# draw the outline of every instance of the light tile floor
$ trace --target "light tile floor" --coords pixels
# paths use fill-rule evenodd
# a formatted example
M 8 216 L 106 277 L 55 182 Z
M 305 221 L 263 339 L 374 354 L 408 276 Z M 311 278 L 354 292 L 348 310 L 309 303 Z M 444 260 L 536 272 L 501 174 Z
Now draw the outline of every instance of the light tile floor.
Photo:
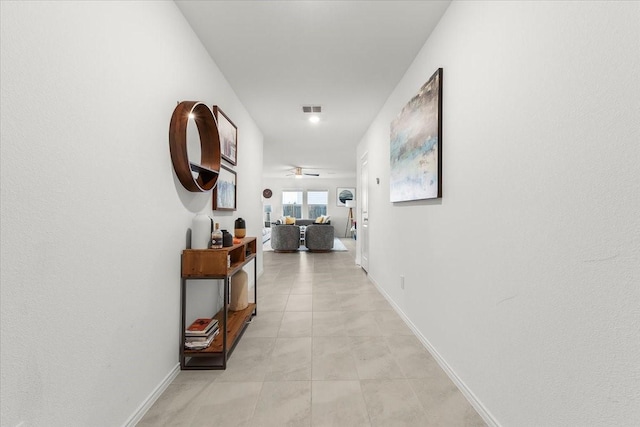
M 385 426 L 482 426 L 486 425 L 460 392 L 354 261 L 355 241 L 342 239 L 350 252 L 315 253 L 301 252 L 289 254 L 264 253 L 264 273 L 258 284 L 258 314 L 249 326 L 229 360 L 226 371 L 182 371 L 137 425 L 141 426 L 275 426 Z

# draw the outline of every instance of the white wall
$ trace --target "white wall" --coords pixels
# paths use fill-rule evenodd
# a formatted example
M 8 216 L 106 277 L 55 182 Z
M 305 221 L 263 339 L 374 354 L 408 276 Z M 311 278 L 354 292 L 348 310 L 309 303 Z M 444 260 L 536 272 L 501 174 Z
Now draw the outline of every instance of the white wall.
M 292 177 L 288 178 L 263 178 L 263 188 L 270 188 L 274 195 L 269 199 L 263 199 L 263 205 L 271 204 L 272 208 L 271 221 L 274 222 L 282 216 L 282 191 L 293 190 L 307 191 L 310 190 L 328 191 L 328 198 L 327 215 L 331 216 L 331 223 L 334 227 L 334 232 L 337 237 L 345 237 L 346 228 L 348 217 L 348 208 L 337 206 L 337 188 L 356 188 L 356 181 L 355 177 L 349 178 L 326 178 L 318 177 L 297 179 Z M 303 218 L 308 218 L 308 212 L 303 209 Z M 358 196 L 356 191 L 356 201 Z
M 261 205 L 262 135 L 173 2 L 1 2 L 1 285 L 1 426 L 113 426 L 125 424 L 175 369 L 178 361 L 180 252 L 185 246 L 186 233 L 196 212 L 210 213 L 211 194 L 187 193 L 175 178 L 169 154 L 168 133 L 170 116 L 178 100 L 199 100 L 221 106 L 240 128 L 238 212 L 215 217 L 229 229 L 238 215 L 247 218 L 248 235 L 260 235 Z
M 370 275 L 412 323 L 426 343 L 433 348 L 496 424 L 511 426 L 633 426 L 640 421 L 640 172 L 640 2 L 453 2 L 358 146 L 358 156 L 368 151 L 370 163 Z M 389 203 L 389 123 L 438 67 L 444 68 L 443 157 L 443 196 L 442 200 L 396 204 Z M 406 289 L 400 291 L 399 276 L 406 275 Z

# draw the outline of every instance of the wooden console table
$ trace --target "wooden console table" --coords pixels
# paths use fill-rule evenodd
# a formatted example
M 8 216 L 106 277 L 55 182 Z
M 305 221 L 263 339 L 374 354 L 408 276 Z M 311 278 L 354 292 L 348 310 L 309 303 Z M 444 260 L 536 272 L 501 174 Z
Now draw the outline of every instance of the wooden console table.
M 257 314 L 257 282 L 256 237 L 245 237 L 241 243 L 219 249 L 187 249 L 182 252 L 181 261 L 181 322 L 180 345 L 180 365 L 182 370 L 195 369 L 226 369 L 227 361 L 251 318 Z M 224 299 L 222 309 L 213 316 L 218 320 L 220 331 L 209 347 L 199 350 L 185 349 L 186 307 L 187 280 L 193 279 L 214 279 L 223 280 L 224 286 Z M 231 277 L 253 260 L 254 262 L 254 303 L 250 303 L 246 309 L 238 311 L 229 311 Z

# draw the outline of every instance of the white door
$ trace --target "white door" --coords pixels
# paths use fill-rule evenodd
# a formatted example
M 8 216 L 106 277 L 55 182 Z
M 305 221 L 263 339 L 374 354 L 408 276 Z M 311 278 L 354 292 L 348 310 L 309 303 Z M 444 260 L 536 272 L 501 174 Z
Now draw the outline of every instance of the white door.
M 361 159 L 361 185 L 360 192 L 361 216 L 358 222 L 358 239 L 360 239 L 361 263 L 361 267 L 367 272 L 369 268 L 369 229 L 368 196 L 369 183 L 368 164 L 368 153 L 365 153 Z

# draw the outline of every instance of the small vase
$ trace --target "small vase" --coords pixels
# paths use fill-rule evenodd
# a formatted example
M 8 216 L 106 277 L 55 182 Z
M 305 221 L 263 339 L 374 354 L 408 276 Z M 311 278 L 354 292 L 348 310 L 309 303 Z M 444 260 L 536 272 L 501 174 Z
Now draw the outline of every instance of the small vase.
M 245 220 L 241 219 L 243 218 L 237 218 L 235 222 L 234 234 L 236 238 L 244 238 L 246 235 L 246 225 Z
M 229 247 L 233 246 L 233 236 L 226 230 L 220 230 L 222 231 L 223 239 L 223 247 Z

